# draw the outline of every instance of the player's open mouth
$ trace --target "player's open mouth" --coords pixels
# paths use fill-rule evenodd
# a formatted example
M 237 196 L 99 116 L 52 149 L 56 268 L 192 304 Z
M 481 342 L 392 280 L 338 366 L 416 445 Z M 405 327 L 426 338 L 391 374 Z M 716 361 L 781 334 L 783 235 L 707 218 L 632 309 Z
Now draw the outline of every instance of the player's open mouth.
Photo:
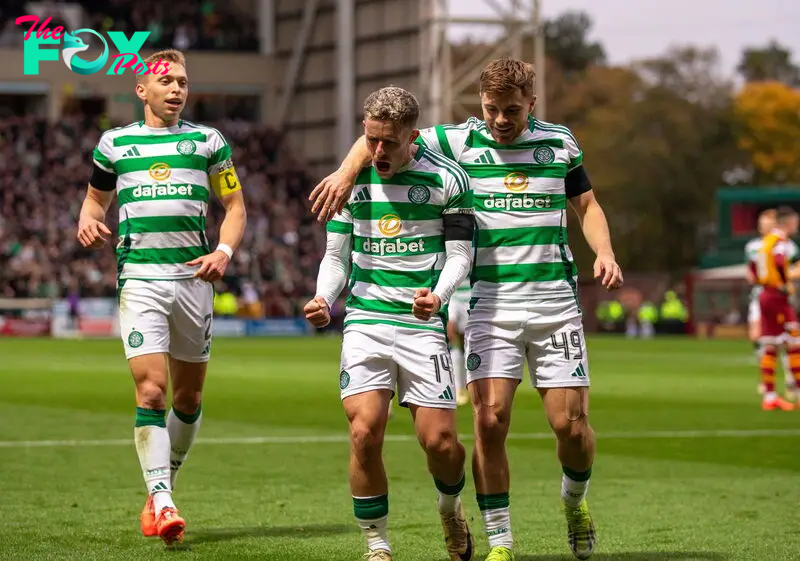
M 391 169 L 391 165 L 389 162 L 383 161 L 376 161 L 375 164 L 376 169 L 380 172 L 387 172 Z
M 178 109 L 180 107 L 182 103 L 180 100 L 166 100 L 165 102 L 167 106 Z

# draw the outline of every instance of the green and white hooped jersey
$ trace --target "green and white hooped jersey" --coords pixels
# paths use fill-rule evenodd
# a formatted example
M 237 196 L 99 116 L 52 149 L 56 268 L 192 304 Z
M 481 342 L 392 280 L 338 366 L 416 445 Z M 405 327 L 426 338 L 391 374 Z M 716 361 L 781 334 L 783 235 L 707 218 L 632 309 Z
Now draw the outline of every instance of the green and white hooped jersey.
M 747 264 L 756 260 L 761 250 L 763 237 L 751 239 L 745 246 L 745 256 Z M 800 249 L 791 239 L 788 244 L 789 250 L 788 256 L 790 263 L 794 263 L 800 260 Z M 763 286 L 755 285 L 751 288 L 750 295 L 751 300 L 757 300 L 763 289 Z
M 363 169 L 357 178 L 351 197 L 344 210 L 328 223 L 327 230 L 333 233 L 351 235 L 351 267 L 345 324 L 385 324 L 444 331 L 447 307 L 443 306 L 439 315 L 426 322 L 418 319 L 411 313 L 415 290 L 426 287 L 434 290 L 445 261 L 445 237 L 442 217 L 447 214 L 473 214 L 468 176 L 456 164 L 420 146 L 411 162 L 391 178 L 382 180 L 372 167 Z
M 566 127 L 543 122 L 530 118 L 527 130 L 510 146 L 496 143 L 484 122 L 473 117 L 460 125 L 441 125 L 422 130 L 420 139 L 424 145 L 459 163 L 470 177 L 477 225 L 476 254 L 472 278 L 472 302 L 488 300 L 521 305 L 538 301 L 566 299 L 577 302 L 577 270 L 568 245 L 566 223 L 567 198 L 565 188 L 565 179 L 568 172 L 582 164 L 583 155 L 574 137 Z
M 183 264 L 210 252 L 205 230 L 209 199 L 212 189 L 221 197 L 241 189 L 231 159 L 231 148 L 217 129 L 183 121 L 168 128 L 150 128 L 142 121 L 104 132 L 93 154 L 94 163 L 105 171 L 116 175 L 116 190 L 119 208 L 119 241 L 117 245 L 118 279 L 151 279 L 166 280 L 191 278 L 196 269 Z

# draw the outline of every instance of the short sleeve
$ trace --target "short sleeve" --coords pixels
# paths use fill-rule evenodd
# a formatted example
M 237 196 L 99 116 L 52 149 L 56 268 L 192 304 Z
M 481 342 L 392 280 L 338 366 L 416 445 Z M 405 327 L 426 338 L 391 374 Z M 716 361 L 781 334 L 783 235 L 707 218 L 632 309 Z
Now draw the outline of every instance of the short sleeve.
M 107 173 L 115 173 L 114 164 L 112 158 L 112 151 L 113 141 L 107 133 L 104 133 L 100 138 L 93 152 L 93 163 Z
M 438 125 L 420 130 L 420 134 L 416 142 L 422 145 L 430 150 L 451 160 L 457 162 L 463 152 L 472 127 L 474 124 L 471 120 L 459 125 Z
M 220 132 L 215 129 L 210 133 L 207 144 L 208 148 L 208 173 L 212 189 L 221 198 L 241 190 L 242 188 L 232 160 L 232 152 L 230 146 Z
M 352 214 L 348 206 L 345 206 L 341 213 L 339 213 L 331 220 L 327 224 L 326 228 L 328 232 L 349 235 L 353 233 L 353 219 Z
M 570 171 L 582 165 L 583 163 L 583 153 L 575 137 L 569 132 L 564 139 L 564 147 L 568 153 L 569 161 L 568 168 Z
M 473 199 L 468 175 L 457 165 L 446 167 L 446 172 L 444 180 L 445 194 L 445 202 L 443 214 L 473 214 Z

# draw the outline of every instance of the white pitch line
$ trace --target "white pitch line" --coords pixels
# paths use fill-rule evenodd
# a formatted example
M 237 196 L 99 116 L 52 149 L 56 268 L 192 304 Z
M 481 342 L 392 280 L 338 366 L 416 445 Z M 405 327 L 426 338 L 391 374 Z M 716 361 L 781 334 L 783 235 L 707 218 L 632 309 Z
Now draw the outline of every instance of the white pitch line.
M 597 433 L 598 440 L 640 440 L 673 438 L 682 439 L 715 438 L 779 437 L 800 436 L 800 429 L 757 429 L 753 430 L 717 430 L 657 431 Z M 243 444 L 308 444 L 345 443 L 349 442 L 349 435 L 310 435 L 308 436 L 277 436 L 202 438 L 197 439 L 197 444 L 220 445 Z M 129 446 L 133 444 L 132 439 L 107 439 L 105 440 L 40 440 L 18 441 L 0 441 L 0 448 L 80 447 Z M 544 432 L 540 433 L 509 433 L 509 440 L 550 440 L 554 438 L 552 433 Z M 417 442 L 416 436 L 411 435 L 386 435 L 385 440 L 389 442 Z M 469 441 L 474 439 L 472 434 L 462 434 L 459 439 Z

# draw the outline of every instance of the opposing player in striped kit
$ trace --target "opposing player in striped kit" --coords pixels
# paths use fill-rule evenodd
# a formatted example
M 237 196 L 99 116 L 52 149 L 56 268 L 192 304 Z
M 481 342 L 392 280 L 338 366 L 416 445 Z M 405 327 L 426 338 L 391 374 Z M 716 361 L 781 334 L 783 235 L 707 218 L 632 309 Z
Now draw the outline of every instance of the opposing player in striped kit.
M 745 246 L 745 261 L 748 266 L 748 282 L 752 285 L 748 310 L 748 321 L 749 335 L 756 348 L 756 355 L 760 364 L 763 353 L 763 345 L 761 341 L 761 315 L 760 296 L 764 289 L 756 275 L 751 272 L 749 264 L 758 261 L 762 251 L 764 239 L 772 233 L 776 226 L 776 209 L 766 209 L 759 214 L 757 227 L 760 236 L 749 241 Z M 777 350 L 781 357 L 781 363 L 784 374 L 784 393 L 783 400 L 791 402 L 796 401 L 796 385 L 786 350 L 779 347 Z M 800 258 L 800 250 L 792 240 L 786 240 L 786 258 L 789 264 L 794 267 Z M 758 391 L 762 396 L 766 391 L 766 385 L 761 381 L 758 386 Z
M 563 469 L 561 495 L 566 520 L 569 548 L 578 559 L 588 559 L 593 553 L 597 534 L 585 499 L 594 458 L 595 438 L 588 419 L 589 368 L 577 292 L 577 273 L 567 241 L 566 230 L 568 201 L 581 221 L 584 236 L 595 253 L 594 274 L 608 290 L 622 286 L 623 276 L 614 256 L 606 217 L 595 197 L 583 165 L 583 155 L 572 133 L 566 128 L 529 117 L 535 104 L 535 74 L 531 65 L 518 60 L 502 59 L 491 62 L 480 74 L 480 94 L 484 120 L 472 118 L 460 125 L 437 126 L 420 131 L 423 146 L 456 162 L 469 174 L 478 226 L 470 315 L 466 329 L 467 381 L 473 404 L 475 439 L 473 476 L 490 548 L 486 561 L 514 560 L 509 504 L 509 471 L 505 443 L 510 425 L 512 402 L 527 359 L 531 380 L 541 395 L 548 420 L 557 438 L 557 455 Z M 349 196 L 355 176 L 367 157 L 364 141 L 359 139 L 338 171 L 324 179 L 311 194 L 313 212 L 320 211 L 320 219 L 327 219 Z
M 210 354 L 213 295 L 212 283 L 221 278 L 243 235 L 246 222 L 246 213 L 241 187 L 231 160 L 231 148 L 217 130 L 179 119 L 189 91 L 184 55 L 175 49 L 153 53 L 145 62 L 169 61 L 166 75 L 138 75 L 135 90 L 144 105 L 145 120 L 104 132 L 93 154 L 94 169 L 80 215 L 77 237 L 84 247 L 97 248 L 104 246 L 112 234 L 103 222 L 116 192 L 119 208 L 119 227 L 117 248 L 120 325 L 125 352 L 136 388 L 136 413 L 134 439 L 148 493 L 141 517 L 141 531 L 146 536 L 160 536 L 168 545 L 183 538 L 185 524 L 171 497 L 178 470 L 187 455 L 200 424 L 202 391 Z M 225 208 L 217 249 L 211 252 L 205 233 L 205 218 L 212 190 Z M 172 407 L 166 415 L 166 397 L 170 378 L 172 385 Z
M 445 336 L 447 302 L 471 269 L 474 220 L 468 177 L 455 163 L 415 143 L 419 106 L 413 95 L 399 87 L 387 87 L 370 94 L 364 104 L 364 129 L 371 165 L 360 172 L 355 180 L 356 190 L 343 210 L 328 225 L 326 253 L 320 265 L 316 297 L 305 305 L 306 318 L 317 328 L 328 324 L 330 307 L 350 278 L 345 318 L 339 382 L 343 406 L 351 428 L 350 483 L 356 519 L 366 535 L 368 561 L 387 561 L 393 559 L 388 537 L 388 484 L 382 460 L 382 447 L 387 420 L 387 407 L 396 387 L 399 405 L 409 408 L 439 495 L 438 503 L 448 554 L 453 561 L 469 561 L 473 556 L 473 542 L 459 497 L 465 483 L 465 449 L 458 440 L 455 417 L 455 384 Z

